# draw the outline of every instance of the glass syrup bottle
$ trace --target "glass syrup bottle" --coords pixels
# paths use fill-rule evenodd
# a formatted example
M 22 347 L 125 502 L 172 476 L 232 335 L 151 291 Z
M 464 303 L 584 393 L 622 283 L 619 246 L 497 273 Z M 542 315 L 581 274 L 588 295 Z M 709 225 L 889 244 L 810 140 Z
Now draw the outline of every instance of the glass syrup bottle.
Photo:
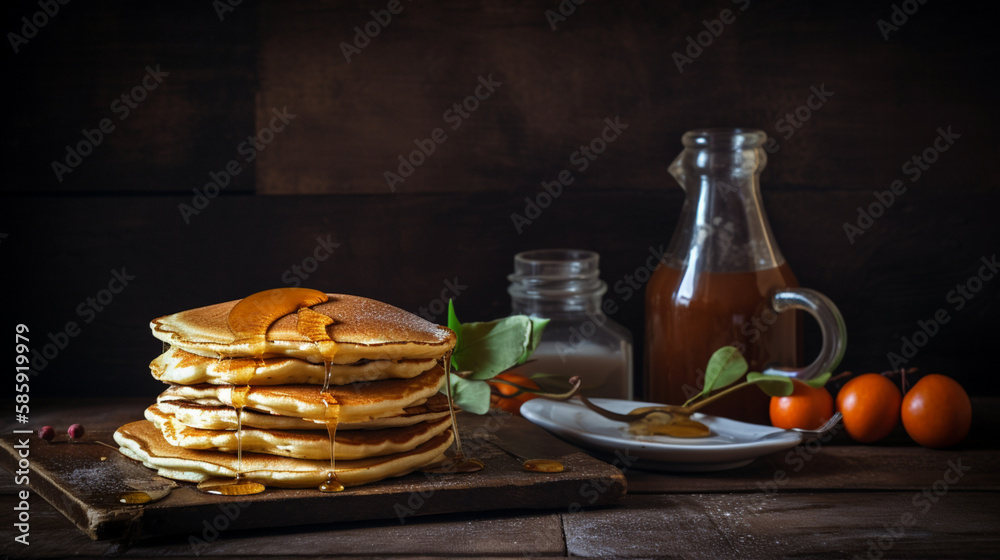
M 678 406 L 700 392 L 704 382 L 704 369 L 714 350 L 731 344 L 742 351 L 751 371 L 809 379 L 834 368 L 843 356 L 846 344 L 846 328 L 837 307 L 821 293 L 799 287 L 775 240 L 761 202 L 759 175 L 768 160 L 763 145 L 767 137 L 763 131 L 740 129 L 703 129 L 687 132 L 683 137 L 683 148 L 668 170 L 686 192 L 686 200 L 667 251 L 646 288 L 645 388 L 647 400 Z M 768 424 L 768 397 L 756 388 L 746 388 L 704 408 L 703 412 L 751 422 Z M 800 369 L 802 324 L 796 309 L 806 310 L 820 322 L 824 341 L 820 356 L 811 364 Z

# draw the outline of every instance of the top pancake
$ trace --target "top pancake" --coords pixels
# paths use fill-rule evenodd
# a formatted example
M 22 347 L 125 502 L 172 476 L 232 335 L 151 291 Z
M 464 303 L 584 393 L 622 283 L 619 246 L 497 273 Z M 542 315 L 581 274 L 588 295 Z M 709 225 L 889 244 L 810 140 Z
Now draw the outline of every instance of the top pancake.
M 362 360 L 390 360 L 440 358 L 454 347 L 456 339 L 453 332 L 394 306 L 363 297 L 339 294 L 327 294 L 329 301 L 311 306 L 312 310 L 334 320 L 327 328 L 327 334 L 336 344 L 336 352 L 332 363 L 347 364 Z M 255 355 L 248 345 L 237 342 L 228 322 L 230 312 L 240 301 L 236 300 L 185 311 L 154 319 L 150 325 L 156 338 L 194 354 L 210 357 L 246 357 Z M 324 361 L 319 345 L 298 331 L 298 313 L 292 312 L 276 320 L 266 331 L 266 343 L 263 357 L 287 356 L 319 363 Z

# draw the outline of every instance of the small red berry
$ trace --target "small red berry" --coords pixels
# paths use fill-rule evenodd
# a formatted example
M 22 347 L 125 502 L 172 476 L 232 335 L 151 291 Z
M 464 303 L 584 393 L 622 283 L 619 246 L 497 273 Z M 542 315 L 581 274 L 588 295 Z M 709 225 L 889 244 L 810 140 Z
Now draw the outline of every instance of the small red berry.
M 82 438 L 85 432 L 84 427 L 80 424 L 72 424 L 68 430 L 68 434 L 71 439 L 77 439 Z
M 41 428 L 38 433 L 39 437 L 44 440 L 49 441 L 53 440 L 55 436 L 55 430 L 50 426 L 46 425 Z

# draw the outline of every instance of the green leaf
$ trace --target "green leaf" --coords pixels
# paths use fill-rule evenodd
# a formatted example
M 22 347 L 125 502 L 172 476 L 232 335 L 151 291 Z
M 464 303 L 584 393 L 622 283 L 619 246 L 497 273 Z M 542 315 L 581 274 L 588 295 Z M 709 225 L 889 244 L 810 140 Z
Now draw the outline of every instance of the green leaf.
M 708 395 L 712 390 L 724 388 L 742 377 L 748 368 L 748 364 L 738 349 L 732 346 L 725 346 L 714 352 L 710 359 L 706 368 L 704 388 L 701 395 Z
M 793 391 L 794 386 L 791 378 L 780 376 L 767 375 L 757 372 L 752 372 L 747 374 L 747 382 L 756 384 L 759 387 L 767 394 L 773 397 L 789 396 Z
M 824 387 L 827 382 L 830 378 L 832 374 L 828 372 L 810 380 L 803 382 L 814 388 L 819 388 Z
M 490 389 L 488 384 L 484 381 L 463 379 L 451 373 L 450 378 L 452 385 L 452 393 L 454 404 L 464 410 L 474 414 L 484 414 L 488 412 L 490 401 Z
M 518 315 L 492 322 L 466 323 L 462 325 L 462 344 L 453 351 L 453 364 L 456 369 L 472 371 L 469 379 L 479 380 L 488 379 L 516 365 L 531 342 L 531 322 L 527 316 Z
M 455 350 L 462 346 L 462 326 L 458 319 L 454 309 L 453 299 L 449 299 L 448 314 L 448 328 L 455 332 L 456 336 Z M 453 353 L 451 360 L 453 368 L 457 369 L 455 358 Z
M 533 317 L 529 317 L 531 328 L 531 333 L 528 344 L 523 353 L 518 359 L 517 364 L 520 365 L 525 363 L 536 349 L 541 340 L 542 333 L 550 321 L 550 319 L 545 319 Z

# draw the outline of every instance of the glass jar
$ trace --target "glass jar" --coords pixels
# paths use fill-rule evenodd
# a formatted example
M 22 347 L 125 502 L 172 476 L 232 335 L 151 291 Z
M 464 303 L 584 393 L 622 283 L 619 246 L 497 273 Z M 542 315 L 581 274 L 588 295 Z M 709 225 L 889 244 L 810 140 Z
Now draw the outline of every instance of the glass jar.
M 551 319 L 530 362 L 518 369 L 518 373 L 529 376 L 536 373 L 552 374 L 566 378 L 578 376 L 582 379 L 582 390 L 586 396 L 625 399 L 633 399 L 632 366 L 632 338 L 629 331 L 608 317 L 601 308 L 603 295 L 608 287 L 599 277 L 599 255 L 592 251 L 568 249 L 544 249 L 518 253 L 514 259 L 514 273 L 508 276 L 513 313 Z

